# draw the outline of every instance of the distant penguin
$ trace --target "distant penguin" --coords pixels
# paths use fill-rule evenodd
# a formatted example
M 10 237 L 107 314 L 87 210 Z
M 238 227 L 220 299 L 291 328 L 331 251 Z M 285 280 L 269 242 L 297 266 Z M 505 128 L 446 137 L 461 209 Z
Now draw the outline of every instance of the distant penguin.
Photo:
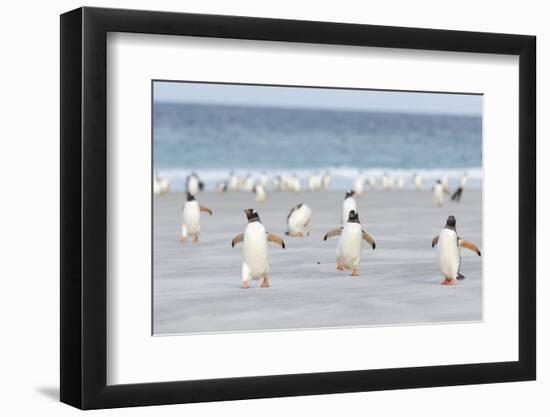
M 160 195 L 161 193 L 161 189 L 160 182 L 156 174 L 156 172 L 153 176 L 153 194 L 156 195 Z
M 449 187 L 448 178 L 445 174 L 441 179 L 441 183 L 443 187 L 444 192 L 448 193 L 449 191 Z
M 345 197 L 342 203 L 342 224 L 345 224 L 348 220 L 350 211 L 354 210 L 355 211 L 357 212 L 357 206 L 356 201 L 354 197 L 355 192 L 353 190 L 349 190 L 345 195 Z
M 387 191 L 391 190 L 393 185 L 393 181 L 389 175 L 387 174 L 389 173 L 384 173 L 382 179 L 382 189 L 386 191 Z
M 309 191 L 317 191 L 321 189 L 322 187 L 322 177 L 318 173 L 314 173 L 309 176 L 308 181 L 308 187 Z
M 352 270 L 352 276 L 358 276 L 361 257 L 362 241 L 364 240 L 368 242 L 374 251 L 376 245 L 372 237 L 362 227 L 360 223 L 358 213 L 354 210 L 349 212 L 348 220 L 343 226 L 329 231 L 324 237 L 324 241 L 333 236 L 340 236 L 338 243 L 336 252 L 337 258 L 337 269 L 343 272 L 344 268 Z
M 278 175 L 272 179 L 272 189 L 275 191 L 280 191 L 282 188 L 282 180 L 280 176 Z
M 456 230 L 456 220 L 454 216 L 449 216 L 444 227 L 441 231 L 438 236 L 434 237 L 432 241 L 432 248 L 437 245 L 437 259 L 439 268 L 444 276 L 443 285 L 454 285 L 457 280 L 463 280 L 465 277 L 459 272 L 461 261 L 460 247 L 464 247 L 471 250 L 481 257 L 481 253 L 476 245 L 469 241 L 458 237 Z
M 170 189 L 170 184 L 169 179 L 165 177 L 163 178 L 159 177 L 155 171 L 153 181 L 153 193 L 156 195 L 160 195 L 168 193 Z
M 465 171 L 462 177 L 460 182 L 460 186 L 463 188 L 465 188 L 468 181 L 468 173 L 466 172 Z
M 331 184 L 331 178 L 330 171 L 326 171 L 323 176 L 322 179 L 322 188 L 325 189 L 329 189 Z
M 263 190 L 267 190 L 268 184 L 268 177 L 265 172 L 261 172 L 263 173 L 260 175 L 258 183 L 265 189 Z
M 437 207 L 442 207 L 444 202 L 444 189 L 442 184 L 440 180 L 438 180 L 433 188 L 433 200 Z
M 364 188 L 365 178 L 361 171 L 356 178 L 354 182 L 353 189 L 356 195 L 360 196 L 364 193 Z
M 259 184 L 253 187 L 253 191 L 255 194 L 255 201 L 260 202 L 264 202 L 266 199 L 266 191 L 263 185 Z
M 460 202 L 462 195 L 463 191 L 463 187 L 461 186 L 459 186 L 456 191 L 452 194 L 451 199 L 453 201 L 458 202 L 456 203 Z
M 462 194 L 467 183 L 468 179 L 467 173 L 465 172 L 460 181 L 460 185 L 455 192 L 451 195 L 451 200 L 456 202 L 460 202 L 462 195 Z
M 376 189 L 376 185 L 377 181 L 375 176 L 373 175 L 371 175 L 368 180 L 370 189 L 373 191 Z
M 254 188 L 254 178 L 251 176 L 253 175 L 248 174 L 244 182 L 244 187 L 245 191 L 252 192 Z
M 182 229 L 180 240 L 186 243 L 188 235 L 193 237 L 193 242 L 195 243 L 199 241 L 200 225 L 200 212 L 207 212 L 212 216 L 212 211 L 208 208 L 199 204 L 191 193 L 187 192 L 187 197 L 183 208 L 182 219 L 183 220 Z
M 405 185 L 405 180 L 403 176 L 400 176 L 397 178 L 396 185 L 397 190 L 401 191 L 404 189 Z
M 239 177 L 233 172 L 231 172 L 229 177 L 228 184 L 228 190 L 231 191 L 238 191 L 240 188 L 240 184 Z
M 204 187 L 203 183 L 201 182 L 197 174 L 193 173 L 192 173 L 187 177 L 186 182 L 186 188 L 187 192 L 195 196 L 200 192 L 198 191 L 202 191 Z
M 284 174 L 281 178 L 281 190 L 284 191 L 292 191 L 293 181 L 292 177 L 290 175 L 286 174 Z
M 419 174 L 415 173 L 413 179 L 414 186 L 415 190 L 420 191 L 422 188 L 422 178 Z
M 217 183 L 216 188 L 217 193 L 221 193 L 219 194 L 226 192 L 228 189 L 228 185 L 227 181 L 223 180 L 221 180 Z
M 301 184 L 299 179 L 297 175 L 295 174 L 294 173 L 291 179 L 291 191 L 296 192 L 300 192 L 301 190 Z
M 292 237 L 303 237 L 309 235 L 311 214 L 312 210 L 307 204 L 300 203 L 296 206 L 292 208 L 287 217 L 287 230 L 286 234 Z
M 279 237 L 273 234 L 267 232 L 265 227 L 261 222 L 258 213 L 253 209 L 248 209 L 244 211 L 248 220 L 244 233 L 237 234 L 233 239 L 231 244 L 233 248 L 238 242 L 243 242 L 242 284 L 242 288 L 249 288 L 249 281 L 264 278 L 260 287 L 269 287 L 269 269 L 268 242 L 272 242 L 278 244 L 284 249 L 285 245 L 284 241 Z

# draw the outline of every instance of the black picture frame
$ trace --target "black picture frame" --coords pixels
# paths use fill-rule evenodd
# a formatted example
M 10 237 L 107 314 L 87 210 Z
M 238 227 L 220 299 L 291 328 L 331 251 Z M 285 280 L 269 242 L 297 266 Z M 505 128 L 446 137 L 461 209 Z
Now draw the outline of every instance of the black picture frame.
M 536 376 L 536 68 L 536 40 L 533 36 L 272 19 L 244 17 L 96 8 L 83 7 L 61 15 L 61 295 L 61 371 L 60 375 L 61 401 L 82 409 L 90 409 L 291 396 L 533 380 Z M 108 32 L 120 32 L 328 44 L 514 55 L 519 56 L 519 202 L 519 330 L 519 361 L 404 368 L 264 376 L 107 386 L 107 170 L 106 49 Z

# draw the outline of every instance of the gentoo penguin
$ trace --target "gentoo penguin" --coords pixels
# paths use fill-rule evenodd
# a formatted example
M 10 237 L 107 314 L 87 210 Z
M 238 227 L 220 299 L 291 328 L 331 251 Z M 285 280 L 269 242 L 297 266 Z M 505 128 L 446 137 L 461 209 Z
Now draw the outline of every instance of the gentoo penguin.
M 293 174 L 292 178 L 291 176 L 291 191 L 296 192 L 300 192 L 301 190 L 301 184 L 299 179 L 297 175 L 296 174 Z
M 323 189 L 327 189 L 330 188 L 331 182 L 331 176 L 329 171 L 326 171 L 323 176 L 322 179 L 322 187 Z
M 165 177 L 163 178 L 159 177 L 155 171 L 153 181 L 153 191 L 155 195 L 160 195 L 168 193 L 170 188 L 170 184 L 169 179 Z
M 264 202 L 266 199 L 266 192 L 264 186 L 260 184 L 257 185 L 253 187 L 253 191 L 255 194 L 255 201 L 260 202 Z
M 460 186 L 463 188 L 465 188 L 466 185 L 468 180 L 468 173 L 466 172 L 465 171 L 461 179 Z
M 237 175 L 233 172 L 231 172 L 229 177 L 228 184 L 228 189 L 231 191 L 238 191 L 240 187 L 240 181 L 238 175 Z
M 292 191 L 292 177 L 286 174 L 284 174 L 281 179 L 281 190 L 284 191 Z
M 259 179 L 258 183 L 266 190 L 268 186 L 268 177 L 266 173 L 264 172 L 262 172 L 259 178 Z
M 342 224 L 345 224 L 348 220 L 350 211 L 355 210 L 357 213 L 357 206 L 356 201 L 354 197 L 355 193 L 353 190 L 349 190 L 345 195 L 345 197 L 342 204 Z
M 467 173 L 465 172 L 461 179 L 460 184 L 456 191 L 452 194 L 451 199 L 453 201 L 460 202 L 462 195 L 464 189 L 468 180 Z
M 251 279 L 256 280 L 263 278 L 262 287 L 269 287 L 269 281 L 268 276 L 269 272 L 268 241 L 273 242 L 279 245 L 284 249 L 285 245 L 284 241 L 279 237 L 273 234 L 267 232 L 264 226 L 261 222 L 258 213 L 253 209 L 244 210 L 248 220 L 244 233 L 237 234 L 233 239 L 231 244 L 233 248 L 238 242 L 243 242 L 242 284 L 242 288 L 249 288 L 249 282 Z
M 404 189 L 405 185 L 405 180 L 403 176 L 399 176 L 397 179 L 396 186 L 399 191 L 402 191 Z
M 471 250 L 481 256 L 481 252 L 476 245 L 469 241 L 458 237 L 456 230 L 456 218 L 452 215 L 447 218 L 446 224 L 437 237 L 434 237 L 432 241 L 432 248 L 438 245 L 437 250 L 437 258 L 439 267 L 444 276 L 444 281 L 440 284 L 445 285 L 454 285 L 457 279 L 462 281 L 465 277 L 459 272 L 461 262 L 460 247 L 464 247 Z
M 186 188 L 187 192 L 195 196 L 200 192 L 198 191 L 203 191 L 204 185 L 200 180 L 198 176 L 198 175 L 193 172 L 187 177 L 186 182 Z
M 274 177 L 272 181 L 272 187 L 274 191 L 280 191 L 282 186 L 282 180 L 280 176 L 278 175 Z
M 223 193 L 227 191 L 228 189 L 228 185 L 227 181 L 223 180 L 220 180 L 217 184 L 216 189 L 217 193 Z
M 356 178 L 354 182 L 353 189 L 356 195 L 360 196 L 364 193 L 364 188 L 365 178 L 362 172 L 360 172 L 358 176 Z
M 422 179 L 420 175 L 416 173 L 415 173 L 413 177 L 413 181 L 415 190 L 420 191 L 422 187 Z
M 244 187 L 245 191 L 252 192 L 254 188 L 254 178 L 251 176 L 253 175 L 248 174 L 244 182 Z
M 382 189 L 387 191 L 391 189 L 393 185 L 393 181 L 387 173 L 384 173 L 383 177 L 382 178 Z
M 440 180 L 438 180 L 433 188 L 433 198 L 434 202 L 438 207 L 442 207 L 444 202 L 444 192 L 445 192 L 442 184 Z
M 317 191 L 321 189 L 322 187 L 322 178 L 318 173 L 314 173 L 309 176 L 308 183 L 308 187 L 309 191 Z
M 195 243 L 199 241 L 200 223 L 200 212 L 207 212 L 212 216 L 212 211 L 208 208 L 199 204 L 191 193 L 187 191 L 187 197 L 183 208 L 182 219 L 183 221 L 180 241 L 187 242 L 187 235 L 193 236 L 193 242 Z
M 376 188 L 376 183 L 377 181 L 375 176 L 373 175 L 371 175 L 368 180 L 369 186 L 372 191 L 374 191 Z
M 287 217 L 287 225 L 288 229 L 286 235 L 293 237 L 303 237 L 309 234 L 311 213 L 312 211 L 310 207 L 305 204 L 301 203 L 296 206 L 292 208 Z
M 441 179 L 441 183 L 443 187 L 444 192 L 448 193 L 449 191 L 448 177 L 445 174 Z
M 159 179 L 157 176 L 156 171 L 153 176 L 153 191 L 154 195 L 160 195 L 161 193 L 161 187 Z
M 348 220 L 343 226 L 329 231 L 324 237 L 324 241 L 333 236 L 340 236 L 337 247 L 337 269 L 343 272 L 344 268 L 352 270 L 352 276 L 358 276 L 361 255 L 362 243 L 363 240 L 367 241 L 371 246 L 374 251 L 376 245 L 373 239 L 362 227 L 360 223 L 358 213 L 354 210 L 349 212 Z

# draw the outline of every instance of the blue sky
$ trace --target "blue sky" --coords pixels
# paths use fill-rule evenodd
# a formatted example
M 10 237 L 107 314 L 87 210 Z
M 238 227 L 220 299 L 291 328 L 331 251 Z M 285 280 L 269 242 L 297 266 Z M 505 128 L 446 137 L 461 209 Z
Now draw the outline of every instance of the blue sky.
M 478 95 L 406 92 L 367 90 L 356 90 L 309 88 L 258 86 L 227 84 L 215 84 L 155 81 L 154 86 L 154 102 L 173 102 L 257 106 L 334 109 L 339 110 L 383 111 L 394 112 L 475 115 L 482 116 L 482 96 Z

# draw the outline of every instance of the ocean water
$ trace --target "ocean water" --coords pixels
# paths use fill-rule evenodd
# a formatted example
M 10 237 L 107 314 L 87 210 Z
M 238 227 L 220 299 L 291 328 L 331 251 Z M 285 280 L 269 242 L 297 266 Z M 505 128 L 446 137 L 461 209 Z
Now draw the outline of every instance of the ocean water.
M 417 172 L 424 176 L 424 188 L 431 188 L 435 180 L 445 174 L 453 185 L 466 171 L 470 179 L 468 186 L 480 187 L 482 177 L 482 117 L 445 115 L 391 113 L 213 105 L 154 102 L 153 136 L 154 168 L 161 176 L 170 177 L 172 189 L 183 190 L 186 176 L 195 171 L 205 182 L 207 189 L 212 190 L 218 180 L 227 178 L 231 171 L 258 176 L 264 171 L 268 176 L 296 173 L 304 182 L 310 173 L 330 171 L 333 179 L 332 188 L 349 188 L 359 172 L 380 177 L 385 171 L 394 177 L 404 175 L 407 187 L 411 187 L 412 175 Z

